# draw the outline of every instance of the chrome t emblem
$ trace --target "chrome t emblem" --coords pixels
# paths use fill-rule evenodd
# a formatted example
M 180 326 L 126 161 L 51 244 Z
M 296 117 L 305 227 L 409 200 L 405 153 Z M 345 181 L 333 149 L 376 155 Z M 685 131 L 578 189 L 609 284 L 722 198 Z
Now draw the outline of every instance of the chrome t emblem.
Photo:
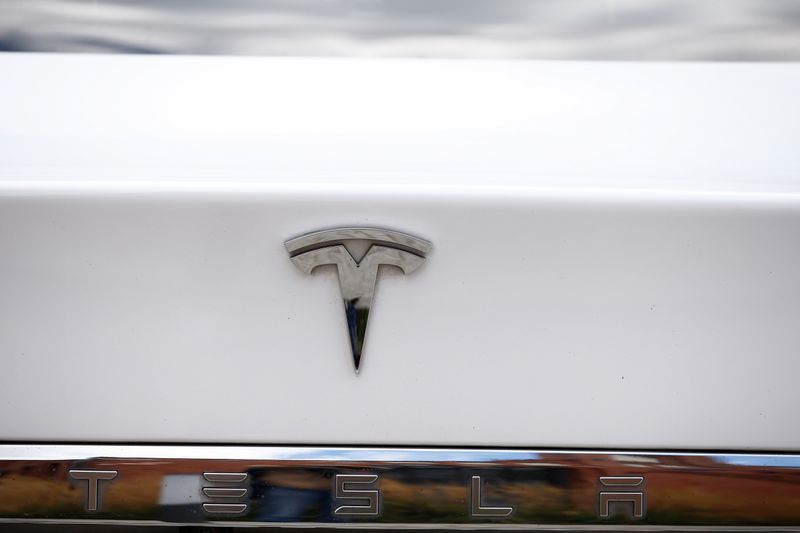
M 367 324 L 380 265 L 389 265 L 400 268 L 405 274 L 415 271 L 423 262 L 432 245 L 424 240 L 404 233 L 374 228 L 336 228 L 307 234 L 287 241 L 285 245 L 291 259 L 298 268 L 309 275 L 318 266 L 332 264 L 337 266 L 341 293 L 343 300 L 352 354 L 356 373 L 358 373 L 362 356 Z

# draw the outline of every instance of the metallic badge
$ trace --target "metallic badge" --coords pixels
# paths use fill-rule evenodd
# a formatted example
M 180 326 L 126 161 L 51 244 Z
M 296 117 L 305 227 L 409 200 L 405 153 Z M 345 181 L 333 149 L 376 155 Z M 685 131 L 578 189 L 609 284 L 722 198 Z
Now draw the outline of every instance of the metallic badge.
M 408 234 L 376 228 L 336 228 L 311 233 L 289 240 L 285 244 L 291 259 L 298 268 L 309 275 L 316 267 L 324 265 L 336 265 L 338 272 L 355 370 L 358 374 L 362 356 L 367 324 L 375 288 L 379 266 L 386 265 L 397 267 L 407 275 L 418 268 L 432 248 L 431 243 Z
M 379 491 L 375 489 L 375 485 L 379 479 L 378 475 L 370 474 L 343 475 L 337 474 L 334 479 L 335 485 L 335 496 L 336 500 L 353 501 L 356 503 L 360 501 L 365 503 L 337 506 L 334 511 L 334 516 L 379 516 Z M 357 489 L 358 486 L 371 488 L 372 490 Z
M 644 478 L 640 476 L 606 476 L 598 478 L 602 489 L 599 493 L 599 516 L 603 518 L 607 518 L 611 516 L 611 505 L 615 503 L 628 503 L 632 504 L 632 514 L 633 518 L 643 518 L 645 513 L 645 494 L 642 486 L 644 482 Z
M 84 488 L 86 489 L 85 508 L 87 512 L 95 512 L 99 510 L 101 489 L 100 481 L 110 481 L 116 478 L 118 474 L 118 470 L 94 470 L 70 469 L 68 472 L 70 478 L 77 481 L 86 481 Z
M 204 496 L 210 500 L 203 504 L 203 510 L 210 515 L 218 514 L 227 515 L 234 515 L 243 513 L 247 511 L 248 505 L 241 500 L 248 495 L 248 489 L 243 485 L 248 479 L 248 473 L 210 472 L 204 472 L 203 480 L 214 485 L 204 486 L 202 490 Z

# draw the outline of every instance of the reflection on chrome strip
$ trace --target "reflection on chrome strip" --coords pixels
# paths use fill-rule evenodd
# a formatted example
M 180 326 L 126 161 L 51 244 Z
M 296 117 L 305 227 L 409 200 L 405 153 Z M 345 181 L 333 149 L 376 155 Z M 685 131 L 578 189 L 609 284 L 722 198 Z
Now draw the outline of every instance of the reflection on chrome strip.
M 0 522 L 183 524 L 263 525 L 312 527 L 413 528 L 473 528 L 512 529 L 533 526 L 543 529 L 713 530 L 739 528 L 746 530 L 800 530 L 800 455 L 785 455 L 624 452 L 435 449 L 327 448 L 297 447 L 2 445 L 0 449 Z
M 313 0 L 297 1 L 275 0 L 97 0 L 3 0 L 0 4 L 0 50 L 16 51 L 307 56 L 507 58 L 614 60 L 794 61 L 800 60 L 797 38 L 800 4 L 794 0 L 729 0 L 721 1 L 673 0 L 584 2 L 560 0 Z

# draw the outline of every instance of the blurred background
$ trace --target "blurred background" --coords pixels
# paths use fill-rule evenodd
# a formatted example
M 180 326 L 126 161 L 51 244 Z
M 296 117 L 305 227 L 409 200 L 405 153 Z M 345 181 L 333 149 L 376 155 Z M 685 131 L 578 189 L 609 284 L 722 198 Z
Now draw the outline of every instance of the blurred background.
M 0 0 L 0 51 L 91 52 L 297 56 L 400 57 L 681 61 L 797 61 L 800 57 L 800 0 L 727 0 L 710 2 L 693 0 L 208 0 Z

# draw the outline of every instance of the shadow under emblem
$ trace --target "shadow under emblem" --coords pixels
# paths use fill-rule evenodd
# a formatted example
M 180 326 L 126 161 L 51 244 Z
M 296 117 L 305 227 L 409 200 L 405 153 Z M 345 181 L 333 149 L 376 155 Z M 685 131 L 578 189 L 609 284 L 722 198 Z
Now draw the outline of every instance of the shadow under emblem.
M 343 299 L 352 354 L 356 373 L 359 371 L 367 325 L 380 265 L 393 265 L 408 274 L 419 268 L 432 247 L 430 242 L 404 233 L 383 229 L 350 227 L 332 229 L 309 233 L 286 241 L 285 246 L 293 263 L 308 275 L 316 268 L 323 265 L 336 265 L 338 273 L 341 294 Z M 366 243 L 366 251 L 359 259 L 354 256 L 352 243 Z

